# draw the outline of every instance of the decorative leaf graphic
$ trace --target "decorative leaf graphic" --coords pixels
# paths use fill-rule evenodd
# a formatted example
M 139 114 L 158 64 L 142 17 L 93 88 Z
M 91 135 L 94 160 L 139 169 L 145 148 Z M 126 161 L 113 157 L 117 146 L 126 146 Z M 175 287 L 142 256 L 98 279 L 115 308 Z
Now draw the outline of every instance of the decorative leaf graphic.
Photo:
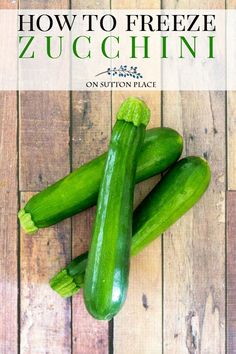
M 131 77 L 136 79 L 140 79 L 143 78 L 143 77 L 140 72 L 136 71 L 139 69 L 136 67 L 132 66 L 129 68 L 128 69 L 127 65 L 120 65 L 120 67 L 119 68 L 115 67 L 111 68 L 107 68 L 107 70 L 100 73 L 96 75 L 96 77 L 104 74 L 111 75 L 109 76 L 115 77 L 115 76 L 127 78 L 125 77 Z

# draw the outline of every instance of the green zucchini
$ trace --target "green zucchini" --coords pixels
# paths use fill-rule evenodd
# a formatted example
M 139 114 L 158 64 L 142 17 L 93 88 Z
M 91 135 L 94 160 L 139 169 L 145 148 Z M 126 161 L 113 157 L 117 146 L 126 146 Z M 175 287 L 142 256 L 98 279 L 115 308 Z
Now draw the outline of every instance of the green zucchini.
M 177 162 L 154 188 L 135 211 L 133 217 L 133 233 L 131 249 L 131 254 L 135 255 L 148 245 L 165 231 L 192 207 L 200 198 L 206 190 L 209 184 L 211 175 L 208 163 L 203 159 L 199 157 L 188 157 Z M 63 269 L 50 280 L 51 287 L 63 297 L 69 297 L 77 293 L 84 285 L 84 279 L 87 262 L 88 253 L 86 252 L 70 262 L 67 267 Z
M 132 229 L 133 200 L 135 181 L 135 175 L 140 148 L 144 140 L 145 130 L 150 118 L 150 111 L 143 101 L 136 98 L 130 97 L 124 101 L 119 110 L 117 116 L 117 120 L 113 129 L 102 180 L 99 192 L 94 226 L 85 277 L 84 294 L 84 299 L 87 310 L 94 318 L 102 320 L 109 320 L 119 311 L 125 300 L 127 292 Z
M 18 214 L 22 226 L 28 234 L 36 231 L 40 228 L 48 227 L 54 224 L 74 215 L 83 210 L 96 204 L 100 184 L 107 154 L 105 153 L 95 159 L 82 166 L 61 180 L 55 183 L 32 197 Z M 175 131 L 169 128 L 155 128 L 147 131 L 145 137 L 140 153 L 136 173 L 136 183 L 139 182 L 164 171 L 178 159 L 182 153 L 183 143 L 182 137 Z

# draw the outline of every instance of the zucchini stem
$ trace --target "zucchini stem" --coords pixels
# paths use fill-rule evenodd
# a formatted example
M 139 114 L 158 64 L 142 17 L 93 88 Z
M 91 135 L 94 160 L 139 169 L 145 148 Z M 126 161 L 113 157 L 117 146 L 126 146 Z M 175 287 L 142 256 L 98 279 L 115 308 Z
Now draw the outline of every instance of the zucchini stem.
M 26 210 L 22 209 L 18 212 L 18 218 L 19 216 L 20 223 L 22 227 L 26 232 L 26 233 L 31 234 L 36 232 L 37 230 L 38 232 L 38 227 L 37 227 L 32 219 L 31 214 L 24 211 Z

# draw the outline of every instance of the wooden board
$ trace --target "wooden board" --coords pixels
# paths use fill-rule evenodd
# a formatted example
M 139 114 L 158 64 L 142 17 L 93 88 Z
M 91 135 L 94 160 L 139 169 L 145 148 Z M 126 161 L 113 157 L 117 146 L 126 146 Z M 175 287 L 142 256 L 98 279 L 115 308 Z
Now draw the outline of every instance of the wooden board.
M 73 132 L 73 167 L 75 168 L 82 163 L 86 162 L 100 154 L 107 149 L 111 131 L 111 94 L 108 92 L 74 92 L 72 102 Z M 109 351 L 109 324 L 105 321 L 95 321 L 87 312 L 83 300 L 83 291 L 73 299 L 73 352 L 80 354 L 107 354 Z M 89 248 L 92 228 L 95 212 L 95 208 L 92 208 L 73 218 L 73 256 L 80 254 Z M 101 9 L 110 7 L 110 2 L 106 0 L 96 1 L 85 1 L 72 0 L 72 8 L 79 9 L 88 8 L 96 8 Z
M 236 248 L 235 242 L 236 228 L 235 224 L 236 206 L 236 154 L 236 149 L 235 145 L 236 139 L 236 93 L 229 91 L 227 94 L 227 163 L 227 187 L 229 191 L 227 195 L 227 261 L 227 275 L 226 273 L 227 285 L 226 291 L 227 297 L 226 301 L 227 307 L 226 317 L 227 319 L 227 353 L 232 354 L 236 353 L 236 304 L 235 300 L 236 288 L 236 275 L 235 270 Z M 236 0 L 228 0 L 226 3 L 227 9 L 236 9 Z
M 236 231 L 236 217 L 235 219 L 236 211 L 236 191 L 229 191 L 227 195 L 227 251 L 228 249 L 227 256 L 227 344 L 228 354 L 232 354 L 236 353 L 236 296 L 235 298 L 236 290 L 236 256 L 235 258 L 236 250 L 236 237 L 235 239 Z
M 18 327 L 17 323 L 18 315 L 17 297 L 18 289 L 18 280 L 17 249 L 18 243 L 17 212 L 18 206 L 17 183 L 17 94 L 13 92 L 0 92 L 0 106 L 2 107 L 0 111 L 0 163 L 1 167 L 0 172 L 0 198 L 1 202 L 0 223 L 0 353 L 5 354 L 12 353 L 17 354 L 18 331 Z
M 72 96 L 73 144 L 72 151 L 73 169 L 100 154 L 106 150 L 109 140 L 111 129 L 111 94 L 108 92 L 74 92 Z M 73 299 L 73 352 L 80 354 L 104 354 L 109 352 L 109 330 L 108 323 L 94 320 L 87 312 L 83 300 L 83 291 Z M 73 219 L 72 246 L 74 257 L 88 249 L 94 217 L 94 208 L 80 214 Z M 72 0 L 71 4 L 73 9 L 96 8 L 101 9 L 110 7 L 109 0 L 93 1 L 84 1 Z
M 73 167 L 75 168 L 95 157 L 106 150 L 108 144 L 111 128 L 111 116 L 110 93 L 98 92 L 90 92 L 78 93 L 73 93 L 72 100 L 73 134 L 73 151 L 72 155 L 73 161 Z M 80 354 L 103 354 L 108 353 L 109 345 L 109 338 L 108 323 L 94 320 L 86 311 L 83 301 L 83 291 L 73 298 L 73 352 Z M 93 208 L 80 214 L 73 218 L 72 228 L 73 232 L 72 247 L 74 257 L 88 250 L 94 216 L 95 209 Z
M 18 260 L 17 256 L 18 242 L 17 214 L 18 206 L 18 165 L 17 142 L 17 131 L 18 127 L 17 116 L 17 92 L 0 92 L 0 167 L 0 198 L 1 202 L 0 223 L 0 353 L 5 354 L 11 353 L 16 354 L 18 351 Z M 0 9 L 17 9 L 17 3 L 5 0 L 0 1 Z
M 235 174 L 236 166 L 236 150 L 235 146 L 236 136 L 236 92 L 229 91 L 226 98 L 227 100 L 227 186 L 228 190 L 236 190 L 236 172 Z M 229 10 L 236 10 L 236 0 L 226 0 L 226 8 Z
M 56 180 L 65 176 L 70 170 L 69 148 L 70 138 L 69 134 L 70 118 L 70 97 L 69 92 L 44 92 L 26 92 L 20 92 L 20 133 L 19 137 L 20 141 L 20 190 L 25 191 L 37 191 L 44 188 Z M 20 0 L 20 8 L 68 8 L 69 4 L 69 0 L 55 0 L 51 1 L 45 0 Z
M 184 134 L 185 150 L 186 155 L 197 154 L 203 156 L 209 161 L 212 171 L 213 178 L 209 190 L 199 203 L 173 227 L 164 236 L 164 267 L 163 281 L 164 297 L 163 351 L 170 354 L 205 353 L 213 354 L 225 352 L 225 184 L 225 96 L 224 92 L 183 92 L 173 93 L 163 92 L 163 125 L 175 127 Z M 164 1 L 163 6 L 169 8 L 185 9 L 190 8 L 224 8 L 224 1 L 194 1 Z
M 200 202 L 167 232 L 164 236 L 164 333 L 163 344 L 165 353 L 224 353 L 225 339 L 225 244 L 225 166 L 224 157 L 225 151 L 224 118 L 224 104 L 225 100 L 224 93 L 206 93 L 195 92 L 191 93 L 168 94 L 164 92 L 163 101 L 163 120 L 165 125 L 171 125 L 176 124 L 179 130 L 183 133 L 185 141 L 185 151 L 186 155 L 197 154 L 205 156 L 209 161 L 212 171 L 213 178 L 209 189 Z
M 20 349 L 22 353 L 57 353 L 66 354 L 71 352 L 71 300 L 64 301 L 51 290 L 48 284 L 50 277 L 71 259 L 71 224 L 68 220 L 52 228 L 44 230 L 35 235 L 30 237 L 21 232 L 20 266 L 21 270 L 20 293 L 21 297 L 20 308 Z M 20 129 L 19 133 L 20 151 L 20 191 L 38 191 L 70 172 L 70 97 L 69 92 L 21 92 L 19 101 L 20 117 Z M 68 0 L 58 1 L 29 1 L 23 0 L 19 2 L 21 8 L 67 8 L 69 4 Z M 21 193 L 22 206 L 31 194 L 27 193 Z
M 227 94 L 227 150 L 227 163 L 228 171 L 227 177 L 228 182 L 227 186 L 229 190 L 236 190 L 236 150 L 235 146 L 236 136 L 236 91 L 228 91 Z M 226 0 L 226 8 L 229 10 L 236 10 L 236 0 Z
M 228 171 L 228 189 L 231 190 L 236 190 L 236 172 L 235 174 L 236 168 L 236 148 L 235 150 L 236 133 L 236 92 L 228 92 L 227 97 L 227 117 L 228 127 L 227 131 L 228 135 L 228 147 L 227 151 Z M 236 1 L 235 3 L 235 8 L 236 6 Z
M 69 150 L 69 94 L 66 92 L 21 92 L 20 97 L 20 114 L 21 118 L 20 123 L 20 190 L 27 191 L 37 191 L 42 189 L 68 173 L 70 169 Z
M 128 295 L 124 307 L 114 320 L 114 331 L 113 348 L 115 354 L 132 353 L 139 354 L 143 354 L 147 353 L 151 354 L 160 353 L 162 345 L 162 267 L 161 238 L 152 243 L 152 247 L 149 247 L 131 261 Z M 152 115 L 149 128 L 161 125 L 161 97 L 160 92 L 132 92 L 114 92 L 112 95 L 112 111 L 116 112 L 123 99 L 131 94 L 143 98 L 151 109 Z M 160 1 L 120 1 L 112 0 L 111 7 L 115 9 L 139 8 L 160 9 Z M 150 181 L 145 182 L 136 188 L 135 205 L 139 204 L 144 197 L 152 188 L 156 184 L 158 179 L 156 177 Z
M 177 124 L 177 128 L 183 132 L 186 146 L 185 151 L 187 155 L 196 154 L 201 155 L 208 159 L 212 169 L 213 177 L 210 189 L 197 206 L 193 209 L 169 231 L 164 235 L 164 330 L 163 347 L 165 353 L 224 353 L 225 347 L 225 276 L 224 272 L 225 246 L 225 167 L 224 159 L 225 155 L 225 94 L 220 92 L 196 92 L 192 93 L 163 93 L 163 119 L 164 125 L 172 125 Z M 198 2 L 197 7 L 211 7 L 210 2 Z M 187 8 L 188 4 L 184 0 L 178 3 L 178 8 Z M 220 2 L 216 3 L 220 8 Z M 175 1 L 172 6 L 176 5 Z M 224 7 L 223 1 L 221 6 Z M 191 7 L 195 5 L 191 3 Z
M 73 167 L 75 168 L 79 165 L 90 160 L 103 152 L 107 149 L 111 131 L 111 94 L 108 92 L 74 92 L 72 98 L 73 136 Z M 105 321 L 95 321 L 87 312 L 83 300 L 83 291 L 73 298 L 73 353 L 84 354 L 107 354 L 109 351 L 109 324 Z M 73 256 L 80 254 L 89 248 L 93 221 L 94 222 L 95 208 L 91 208 L 77 216 L 73 219 Z M 94 1 L 84 1 L 72 0 L 72 8 L 76 9 L 91 8 L 106 9 L 110 7 L 110 3 L 106 0 Z
M 113 345 L 115 354 L 131 353 L 140 354 L 148 353 L 153 354 L 161 352 L 162 332 L 162 293 L 161 289 L 162 275 L 162 271 L 161 238 L 156 241 L 139 255 L 132 259 L 131 264 L 127 299 L 121 311 L 114 320 L 114 340 Z M 145 100 L 152 112 L 152 118 L 149 127 L 160 126 L 161 121 L 160 116 L 160 94 L 156 92 L 149 93 L 143 92 L 136 93 L 132 92 L 118 93 L 113 93 L 112 105 L 113 111 L 116 112 L 123 99 L 130 95 L 134 94 Z M 137 205 L 152 188 L 158 180 L 155 176 L 151 181 L 146 181 L 136 188 L 136 193 L 135 204 Z
M 69 299 L 65 300 L 61 298 L 50 288 L 48 283 L 50 278 L 70 261 L 70 222 L 67 220 L 53 227 L 41 231 L 34 235 L 28 235 L 21 231 L 21 252 L 20 256 L 21 270 L 21 280 L 20 284 L 21 294 L 21 301 L 20 346 L 22 353 L 52 353 L 69 354 L 71 351 L 71 304 Z M 25 192 L 21 194 L 21 202 L 23 206 L 34 193 L 29 192 Z

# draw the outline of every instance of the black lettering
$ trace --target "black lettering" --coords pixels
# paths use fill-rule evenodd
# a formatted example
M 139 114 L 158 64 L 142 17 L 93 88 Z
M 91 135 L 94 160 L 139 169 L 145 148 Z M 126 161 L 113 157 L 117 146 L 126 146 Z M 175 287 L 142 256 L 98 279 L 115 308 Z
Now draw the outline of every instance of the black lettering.
M 192 19 L 188 28 L 188 31 L 199 31 L 200 29 L 199 25 L 196 29 L 193 29 L 193 27 L 198 19 L 199 17 L 199 15 L 189 15 L 188 14 L 187 19 L 190 19 L 190 17 L 193 17 L 193 21 Z

